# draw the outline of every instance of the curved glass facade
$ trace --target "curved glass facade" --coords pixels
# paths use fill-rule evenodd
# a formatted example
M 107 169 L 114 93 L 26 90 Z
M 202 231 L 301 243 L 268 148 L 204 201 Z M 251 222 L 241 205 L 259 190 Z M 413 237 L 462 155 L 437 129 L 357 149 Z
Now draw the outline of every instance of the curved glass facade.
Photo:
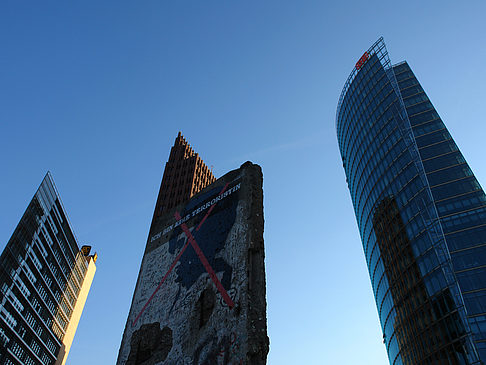
M 367 262 L 390 364 L 480 364 L 486 357 L 482 353 L 486 338 L 486 287 L 486 254 L 486 202 L 485 195 L 406 62 L 391 66 L 383 39 L 380 38 L 359 60 L 348 79 L 341 95 L 337 111 L 336 124 L 339 146 Z

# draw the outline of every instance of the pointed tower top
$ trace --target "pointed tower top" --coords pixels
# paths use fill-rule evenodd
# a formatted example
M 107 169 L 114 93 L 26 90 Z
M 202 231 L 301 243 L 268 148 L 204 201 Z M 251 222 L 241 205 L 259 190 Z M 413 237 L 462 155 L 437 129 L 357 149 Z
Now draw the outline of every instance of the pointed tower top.
M 212 166 L 209 168 L 185 139 L 180 131 L 179 131 L 172 148 L 164 172 L 155 211 L 153 220 L 160 216 L 164 212 L 189 199 L 205 187 L 216 180 L 212 172 Z

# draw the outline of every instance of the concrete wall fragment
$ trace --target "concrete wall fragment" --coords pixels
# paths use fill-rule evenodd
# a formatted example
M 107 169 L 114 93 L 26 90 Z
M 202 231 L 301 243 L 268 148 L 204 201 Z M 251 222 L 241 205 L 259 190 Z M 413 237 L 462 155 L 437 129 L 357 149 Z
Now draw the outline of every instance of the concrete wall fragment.
M 154 221 L 151 227 L 117 361 L 117 365 L 182 364 L 265 364 L 269 346 L 266 323 L 266 297 L 263 232 L 264 225 L 263 208 L 262 172 L 260 166 L 247 162 L 238 169 L 231 171 L 204 189 L 187 202 L 168 212 Z

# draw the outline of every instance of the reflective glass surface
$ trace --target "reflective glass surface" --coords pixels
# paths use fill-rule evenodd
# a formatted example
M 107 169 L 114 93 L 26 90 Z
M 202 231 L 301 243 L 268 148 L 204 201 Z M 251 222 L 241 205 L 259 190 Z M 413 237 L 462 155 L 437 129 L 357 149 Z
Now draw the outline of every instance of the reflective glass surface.
M 43 181 L 6 246 L 0 258 L 0 364 L 54 364 L 60 353 L 62 358 L 64 346 L 62 341 L 72 314 L 87 268 L 86 258 L 80 251 L 49 173 Z
M 478 344 L 486 330 L 485 295 L 481 295 L 486 283 L 484 240 L 486 211 L 484 194 L 447 130 L 407 64 L 391 65 L 383 42 L 380 38 L 367 52 L 365 59 L 352 73 L 345 86 L 338 107 L 336 124 L 339 146 L 367 262 L 390 364 L 478 364 L 482 349 Z
M 412 71 L 406 62 L 394 67 L 395 75 L 402 80 L 399 85 L 414 133 L 427 177 L 434 199 L 453 265 L 454 271 L 460 287 L 473 336 L 481 359 L 486 363 L 486 353 L 479 343 L 486 341 L 486 323 L 484 318 L 486 313 L 486 196 L 451 136 L 433 107 Z M 425 121 L 422 115 L 434 111 L 434 118 Z

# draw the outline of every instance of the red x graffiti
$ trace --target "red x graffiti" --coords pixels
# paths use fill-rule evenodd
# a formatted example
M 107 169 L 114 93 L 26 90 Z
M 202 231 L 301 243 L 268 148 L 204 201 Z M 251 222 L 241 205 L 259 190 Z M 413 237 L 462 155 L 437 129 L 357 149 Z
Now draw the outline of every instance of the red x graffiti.
M 191 244 L 200 260 L 216 286 L 229 308 L 231 309 L 235 306 L 232 300 L 217 277 L 213 269 L 185 223 L 182 223 L 181 227 L 187 237 L 187 241 L 171 265 L 169 269 L 160 282 L 135 319 L 132 323 L 134 327 L 136 323 L 164 282 L 179 260 L 189 244 Z M 198 231 L 217 203 L 215 203 L 210 208 L 196 229 Z M 228 186 L 228 183 L 227 183 L 218 195 L 224 193 Z M 182 219 L 178 211 L 174 215 L 177 220 Z

